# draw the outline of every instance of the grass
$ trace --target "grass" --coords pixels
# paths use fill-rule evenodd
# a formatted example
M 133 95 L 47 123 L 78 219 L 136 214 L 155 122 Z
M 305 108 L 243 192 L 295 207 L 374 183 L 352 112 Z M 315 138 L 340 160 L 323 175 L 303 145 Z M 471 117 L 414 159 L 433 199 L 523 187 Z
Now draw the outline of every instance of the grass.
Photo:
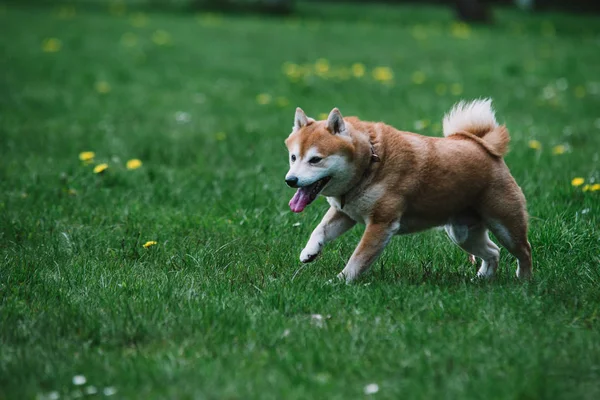
M 0 7 L 0 194 L 0 399 L 101 397 L 104 387 L 114 388 L 116 398 L 361 398 L 366 384 L 378 383 L 380 398 L 600 398 L 600 193 L 571 186 L 571 179 L 582 176 L 587 184 L 600 181 L 600 29 L 596 18 L 553 14 L 529 15 L 498 9 L 498 23 L 489 27 L 454 25 L 450 11 L 437 8 L 300 5 L 300 16 L 290 19 L 162 13 L 108 12 L 100 8 Z M 506 122 L 512 134 L 512 149 L 506 160 L 528 199 L 536 280 L 525 285 L 514 280 L 515 261 L 503 251 L 499 276 L 491 283 L 472 283 L 475 269 L 440 230 L 394 239 L 371 271 L 353 286 L 324 284 L 341 270 L 360 237 L 360 227 L 328 246 L 319 260 L 303 269 L 297 258 L 327 206 L 321 199 L 297 216 L 286 205 L 293 192 L 282 182 L 288 165 L 283 139 L 289 134 L 296 105 L 314 117 L 336 106 L 346 115 L 387 122 L 400 128 L 439 136 L 441 117 L 457 99 L 493 96 L 500 120 Z M 390 67 L 394 81 L 381 83 L 371 76 L 376 67 Z M 365 64 L 365 77 L 346 76 L 353 63 Z M 94 164 L 85 165 L 77 158 L 81 151 L 95 151 Z M 144 162 L 140 169 L 126 170 L 125 162 L 136 157 Z M 84 375 L 88 382 L 80 387 L 71 383 L 74 375 Z M 98 162 L 110 166 L 102 175 L 91 172 Z M 539 140 L 541 149 L 530 149 L 529 140 Z

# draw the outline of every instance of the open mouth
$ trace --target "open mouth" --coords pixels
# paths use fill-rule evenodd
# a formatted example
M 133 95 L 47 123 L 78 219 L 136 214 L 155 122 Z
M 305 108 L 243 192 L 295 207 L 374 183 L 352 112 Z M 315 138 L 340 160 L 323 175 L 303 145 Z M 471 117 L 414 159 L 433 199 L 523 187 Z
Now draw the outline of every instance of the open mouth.
M 299 188 L 289 203 L 290 208 L 293 212 L 297 213 L 301 212 L 311 203 L 316 199 L 318 195 L 329 181 L 332 177 L 325 177 L 313 183 L 313 184 L 302 187 Z

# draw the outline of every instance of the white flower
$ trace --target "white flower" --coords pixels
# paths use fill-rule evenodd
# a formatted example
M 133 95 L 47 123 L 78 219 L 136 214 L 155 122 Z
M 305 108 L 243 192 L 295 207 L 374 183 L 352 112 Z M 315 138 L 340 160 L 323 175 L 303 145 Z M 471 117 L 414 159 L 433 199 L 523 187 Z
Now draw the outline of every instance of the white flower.
M 414 122 L 414 129 L 418 131 L 419 131 L 425 128 L 425 125 L 424 121 L 420 120 L 418 120 Z
M 88 395 L 93 395 L 97 393 L 97 388 L 94 386 L 87 386 L 84 390 L 85 394 Z
M 190 122 L 191 118 L 190 113 L 180 111 L 175 114 L 175 118 L 178 123 L 183 124 Z
M 324 323 L 324 319 L 322 315 L 318 314 L 312 314 L 311 317 L 311 323 L 317 327 L 322 328 Z
M 301 223 L 299 222 L 297 222 L 293 224 L 293 227 L 297 227 L 301 225 Z
M 369 395 L 377 393 L 379 391 L 379 387 L 378 384 L 374 383 L 373 383 L 366 385 L 364 388 L 364 393 L 367 395 Z
M 86 377 L 83 375 L 75 375 L 72 379 L 72 383 L 77 386 L 84 385 L 87 381 Z
M 282 335 L 283 339 L 284 338 L 289 336 L 291 332 L 290 329 L 285 329 Z
M 319 373 L 315 375 L 315 380 L 320 383 L 323 384 L 327 383 L 330 380 L 331 376 L 327 373 Z
M 109 386 L 110 387 L 105 387 L 103 390 L 103 394 L 106 396 L 111 396 L 117 393 L 117 389 L 115 387 Z
M 43 395 L 39 397 L 40 399 L 49 400 L 58 400 L 60 397 L 60 395 L 58 391 L 53 391 L 51 392 L 50 392 L 45 395 Z
M 587 89 L 590 94 L 595 95 L 599 93 L 600 93 L 600 83 L 598 82 L 588 82 L 587 85 Z
M 542 95 L 544 99 L 549 100 L 555 97 L 556 97 L 556 89 L 551 86 L 547 86 L 543 89 L 543 93 Z
M 559 78 L 556 82 L 556 86 L 559 91 L 563 91 L 567 89 L 568 89 L 568 81 L 564 78 Z

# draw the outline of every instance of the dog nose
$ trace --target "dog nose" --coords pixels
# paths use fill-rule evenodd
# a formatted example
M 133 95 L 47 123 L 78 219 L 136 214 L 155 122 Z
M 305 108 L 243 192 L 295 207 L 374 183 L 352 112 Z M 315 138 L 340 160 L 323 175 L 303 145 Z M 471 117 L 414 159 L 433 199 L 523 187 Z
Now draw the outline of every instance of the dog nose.
M 297 177 L 286 177 L 285 181 L 287 185 L 294 188 L 295 187 L 297 187 L 298 179 Z

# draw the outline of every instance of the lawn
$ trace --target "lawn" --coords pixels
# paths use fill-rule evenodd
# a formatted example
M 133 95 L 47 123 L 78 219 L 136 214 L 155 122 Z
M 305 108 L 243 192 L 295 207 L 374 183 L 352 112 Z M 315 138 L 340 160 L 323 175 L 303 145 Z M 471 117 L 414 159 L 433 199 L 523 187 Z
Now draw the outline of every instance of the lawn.
M 377 384 L 376 398 L 600 399 L 600 141 L 600 25 L 595 17 L 496 10 L 496 24 L 479 28 L 455 23 L 449 10 L 438 8 L 300 4 L 297 16 L 281 18 L 79 6 L 56 7 L 0 5 L 0 383 L 0 399 L 103 397 L 121 398 L 348 399 L 365 397 L 366 385 Z M 297 216 L 286 205 L 294 192 L 284 184 L 288 155 L 283 141 L 290 132 L 297 105 L 316 118 L 337 106 L 343 113 L 430 135 L 440 135 L 442 114 L 461 98 L 493 97 L 499 120 L 509 127 L 513 140 L 506 161 L 528 199 L 535 280 L 521 284 L 514 276 L 516 261 L 503 249 L 499 274 L 493 282 L 472 282 L 476 269 L 441 230 L 394 238 L 372 270 L 353 285 L 325 283 L 342 269 L 362 233 L 360 226 L 328 246 L 316 262 L 303 267 L 297 257 L 328 205 L 321 198 Z M 143 162 L 140 168 L 126 168 L 132 158 Z M 93 160 L 79 160 L 84 151 L 95 152 Z

